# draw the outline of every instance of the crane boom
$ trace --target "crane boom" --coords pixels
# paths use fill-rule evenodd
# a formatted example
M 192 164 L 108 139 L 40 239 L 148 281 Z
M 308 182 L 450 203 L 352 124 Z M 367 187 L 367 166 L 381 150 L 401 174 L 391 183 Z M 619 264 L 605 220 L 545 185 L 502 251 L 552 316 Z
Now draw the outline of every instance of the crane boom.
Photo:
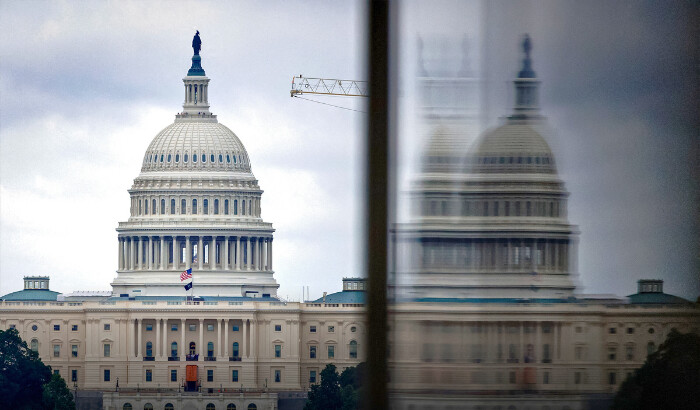
M 368 84 L 366 81 L 312 78 L 304 77 L 300 75 L 292 78 L 292 87 L 290 91 L 290 96 L 293 97 L 303 94 L 315 94 L 326 95 L 345 96 L 368 97 Z

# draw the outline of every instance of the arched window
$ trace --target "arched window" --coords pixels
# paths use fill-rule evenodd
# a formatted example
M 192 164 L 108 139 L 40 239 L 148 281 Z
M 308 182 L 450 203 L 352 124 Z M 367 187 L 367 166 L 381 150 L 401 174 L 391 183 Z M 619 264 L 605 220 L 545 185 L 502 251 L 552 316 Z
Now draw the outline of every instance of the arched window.
M 152 342 L 148 341 L 146 344 L 146 356 L 148 357 L 152 357 Z
M 214 201 L 214 212 L 212 212 L 216 215 L 219 214 L 219 201 L 220 200 L 216 199 Z
M 139 200 L 138 205 L 139 203 L 138 208 L 138 212 L 140 216 L 142 213 L 142 200 Z
M 230 160 L 230 156 L 228 153 L 226 157 L 227 159 L 227 163 L 228 163 L 232 162 Z
M 357 343 L 355 340 L 351 340 L 349 344 L 349 357 L 352 358 L 357 358 Z
M 206 163 L 206 155 L 204 154 L 202 154 L 202 158 L 201 159 L 202 163 Z
M 189 346 L 190 354 L 191 355 L 197 354 L 196 353 L 196 346 L 195 342 L 190 342 Z
M 242 215 L 246 215 L 246 201 L 244 200 L 242 200 L 242 207 L 241 205 L 242 211 Z
M 187 200 L 183 199 L 181 201 L 181 206 L 180 213 L 184 215 L 185 213 L 186 215 L 186 201 Z
M 177 342 L 172 342 L 171 345 L 171 357 L 177 357 L 178 355 L 178 347 Z
M 193 153 L 192 159 L 193 163 L 196 163 L 198 158 L 196 152 L 194 155 Z
M 156 206 L 156 200 L 154 199 L 152 199 L 152 214 L 156 215 L 155 214 L 157 213 Z
M 232 403 L 230 403 L 228 404 L 226 409 L 229 410 L 236 410 L 236 405 Z
M 144 202 L 144 214 L 147 215 L 148 213 L 149 201 L 146 199 Z
M 214 350 L 214 346 L 213 342 L 208 342 L 207 347 L 207 356 L 209 357 L 213 357 Z
M 237 215 L 238 213 L 238 200 L 234 200 L 234 215 Z
M 174 198 L 171 199 L 170 210 L 170 214 L 173 215 L 175 214 L 176 202 Z
M 650 341 L 647 345 L 647 354 L 649 355 L 653 354 L 656 350 L 656 347 L 654 342 Z
M 228 215 L 229 213 L 229 201 L 227 198 L 224 202 L 224 211 L 225 215 Z
M 175 161 L 177 163 L 179 163 L 180 155 L 178 154 L 176 154 Z
M 133 408 L 131 404 L 129 403 L 125 403 L 122 408 L 124 410 L 132 410 Z
M 161 199 L 161 204 L 160 214 L 165 214 L 165 210 L 166 208 L 165 203 L 165 199 Z
M 193 199 L 192 202 L 192 214 L 197 214 L 197 199 Z
M 206 215 L 209 213 L 208 206 L 208 199 L 205 198 L 203 201 L 203 214 Z
M 237 159 L 235 155 L 233 157 L 234 164 L 238 163 L 237 162 Z
M 172 158 L 171 154 L 168 154 L 167 161 L 169 163 L 170 163 Z
M 144 404 L 144 410 L 153 410 L 153 405 L 151 403 L 148 403 Z
M 206 410 L 215 410 L 215 405 L 212 403 L 208 403 L 206 406 Z
M 184 163 L 187 163 L 188 161 L 188 156 L 187 152 L 184 156 Z
M 36 339 L 32 339 L 31 342 L 31 350 L 35 352 L 38 352 L 38 340 Z
M 219 163 L 222 163 L 223 162 L 223 158 L 222 154 L 219 154 Z
M 253 403 L 252 403 L 250 404 L 249 404 L 247 409 L 250 410 L 257 410 L 257 406 Z
M 164 410 L 174 410 L 174 405 L 170 403 L 168 403 L 164 406 Z
M 215 162 L 215 158 L 214 154 L 211 154 L 210 159 L 210 160 L 213 164 Z
M 161 154 L 160 161 L 162 164 L 164 161 L 164 156 L 165 155 Z
M 238 342 L 234 342 L 232 348 L 232 357 L 234 357 L 234 358 L 239 356 L 239 344 Z

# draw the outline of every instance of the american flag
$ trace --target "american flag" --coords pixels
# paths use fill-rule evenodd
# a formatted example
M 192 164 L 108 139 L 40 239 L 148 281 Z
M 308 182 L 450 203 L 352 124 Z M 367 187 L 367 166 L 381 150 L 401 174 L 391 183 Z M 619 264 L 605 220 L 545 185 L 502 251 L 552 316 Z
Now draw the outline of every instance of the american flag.
M 188 279 L 192 279 L 192 268 L 190 268 L 185 271 L 181 273 L 180 277 L 181 281 L 184 281 Z

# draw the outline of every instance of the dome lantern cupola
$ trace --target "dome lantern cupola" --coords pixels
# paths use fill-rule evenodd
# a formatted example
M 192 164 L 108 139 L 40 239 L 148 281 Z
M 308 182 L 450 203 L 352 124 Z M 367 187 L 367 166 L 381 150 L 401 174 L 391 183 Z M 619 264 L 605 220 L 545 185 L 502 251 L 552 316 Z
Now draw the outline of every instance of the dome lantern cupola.
M 185 100 L 183 104 L 183 115 L 202 115 L 206 116 L 210 115 L 208 99 L 208 84 L 210 80 L 205 74 L 205 72 L 201 65 L 201 57 L 199 54 L 201 47 L 201 41 L 199 35 L 199 31 L 197 31 L 193 39 L 192 45 L 194 52 L 192 59 L 192 64 L 186 76 L 183 80 L 185 88 Z
M 538 117 L 539 106 L 538 97 L 538 89 L 540 81 L 536 78 L 536 74 L 532 68 L 532 62 L 530 54 L 532 47 L 530 38 L 526 33 L 522 43 L 522 48 L 525 55 L 522 68 L 514 82 L 516 90 L 516 99 L 514 108 L 514 112 L 511 118 L 516 119 L 525 119 Z

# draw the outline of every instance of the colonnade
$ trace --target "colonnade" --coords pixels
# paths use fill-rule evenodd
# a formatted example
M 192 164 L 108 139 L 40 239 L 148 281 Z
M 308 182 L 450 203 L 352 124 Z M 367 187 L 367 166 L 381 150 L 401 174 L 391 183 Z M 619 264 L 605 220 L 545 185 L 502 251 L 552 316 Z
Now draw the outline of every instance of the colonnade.
M 129 319 L 129 325 L 133 332 L 128 342 L 128 352 L 129 356 L 141 359 L 145 357 L 161 360 L 192 361 L 225 360 L 229 358 L 239 360 L 255 357 L 258 353 L 256 348 L 257 344 L 256 319 L 232 319 L 228 318 L 206 319 Z M 214 356 L 208 357 L 205 342 L 205 326 L 215 321 L 216 333 L 216 340 L 206 337 L 206 342 L 214 341 Z M 188 333 L 187 325 L 196 324 L 198 332 L 197 336 Z M 235 338 L 231 337 L 233 326 L 239 326 L 240 337 Z M 145 345 L 149 340 L 152 344 L 152 355 L 148 356 L 145 351 Z M 149 324 L 155 327 L 146 338 L 144 335 L 144 327 Z M 233 340 L 239 341 L 238 354 L 234 357 L 233 346 Z M 172 342 L 177 342 L 177 355 L 173 357 L 171 349 Z M 195 343 L 195 356 L 190 355 L 189 345 L 191 341 Z M 177 324 L 178 337 L 169 337 L 175 324 Z
M 272 271 L 272 237 L 240 236 L 170 236 L 164 235 L 154 236 L 119 236 L 118 263 L 119 271 L 140 270 L 183 270 L 191 268 L 198 270 L 251 271 Z
M 421 361 L 429 361 L 488 363 L 550 363 L 562 360 L 562 338 L 564 329 L 570 329 L 570 323 L 546 321 L 518 322 L 486 322 L 452 323 L 421 322 L 412 329 L 413 335 L 407 340 L 412 340 L 409 344 L 422 343 Z M 564 349 L 570 350 L 564 345 Z
M 205 81 L 198 82 L 194 82 L 190 81 L 186 82 L 185 89 L 185 104 L 195 104 L 208 103 L 208 85 Z
M 568 240 L 536 239 L 518 239 L 496 240 L 470 239 L 431 239 L 403 240 L 407 259 L 413 268 L 452 267 L 471 269 L 503 269 L 516 272 L 525 271 L 529 272 L 536 271 L 567 272 L 570 267 L 570 253 L 575 252 L 575 244 Z

